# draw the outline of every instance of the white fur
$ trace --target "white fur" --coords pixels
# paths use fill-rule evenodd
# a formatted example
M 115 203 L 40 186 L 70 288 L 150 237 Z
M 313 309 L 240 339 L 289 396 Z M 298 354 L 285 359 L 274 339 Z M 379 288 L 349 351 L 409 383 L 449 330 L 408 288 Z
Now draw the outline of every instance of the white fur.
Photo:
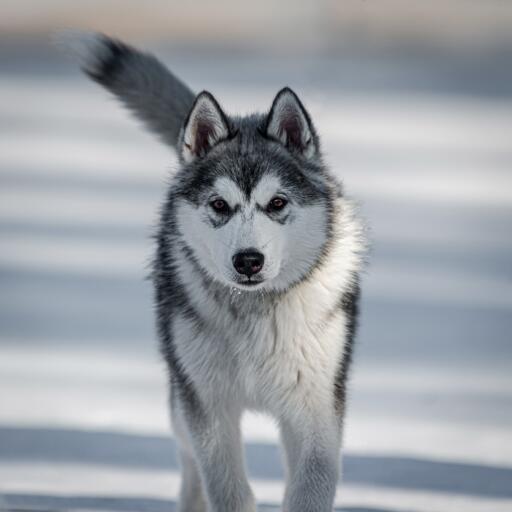
M 233 255 L 239 251 L 251 248 L 263 253 L 265 257 L 265 264 L 259 276 L 264 279 L 263 283 L 252 287 L 253 290 L 262 289 L 282 290 L 298 279 L 313 265 L 318 254 L 318 249 L 325 241 L 326 233 L 324 205 L 302 206 L 295 205 L 291 202 L 285 207 L 289 210 L 284 213 L 290 216 L 290 222 L 282 225 L 270 219 L 257 206 L 264 207 L 273 196 L 284 193 L 277 177 L 263 178 L 253 192 L 249 201 L 238 187 L 228 178 L 222 177 L 217 180 L 214 186 L 215 194 L 227 201 L 232 208 L 239 206 L 240 210 L 226 225 L 214 230 L 207 221 L 209 210 L 208 203 L 201 206 L 198 212 L 195 207 L 187 203 L 180 204 L 178 211 L 178 223 L 184 227 L 182 232 L 188 245 L 194 247 L 196 254 L 205 269 L 211 269 L 211 277 L 231 286 L 239 286 L 232 262 Z
M 315 268 L 310 277 L 289 289 L 265 315 L 258 311 L 258 291 L 234 292 L 223 300 L 214 300 L 197 277 L 193 264 L 184 254 L 178 262 L 179 274 L 191 302 L 199 313 L 205 326 L 198 328 L 194 321 L 184 316 L 174 317 L 173 334 L 177 356 L 199 393 L 201 401 L 208 409 L 207 435 L 204 426 L 198 429 L 189 421 L 186 439 L 199 455 L 196 467 L 190 458 L 186 463 L 189 479 L 182 492 L 199 483 L 199 469 L 207 487 L 224 488 L 236 511 L 255 512 L 255 504 L 244 471 L 239 426 L 240 415 L 244 409 L 249 408 L 270 413 L 280 425 L 288 463 L 288 482 L 284 507 L 285 512 L 326 512 L 331 510 L 338 469 L 341 428 L 334 404 L 334 383 L 345 348 L 346 317 L 339 305 L 340 292 L 350 289 L 352 276 L 361 268 L 362 236 L 361 227 L 354 217 L 351 202 L 340 198 L 336 204 L 336 219 L 333 236 L 334 241 L 321 264 Z M 186 208 L 181 211 L 179 223 L 187 222 L 186 233 L 197 232 L 197 237 L 187 239 L 189 243 L 203 242 L 206 267 L 223 254 L 227 257 L 232 251 L 215 245 L 215 238 L 221 236 L 218 231 L 213 235 L 200 227 L 200 216 Z M 323 227 L 305 229 L 309 224 L 315 209 L 305 208 L 302 214 L 297 214 L 297 228 L 288 233 L 286 242 L 296 250 L 318 243 L 316 232 L 321 232 Z M 234 319 L 231 309 L 248 298 L 246 294 L 251 294 L 254 311 L 246 311 L 242 318 Z M 267 199 L 277 184 L 270 179 L 254 191 L 255 198 Z M 281 259 L 282 271 L 272 279 L 284 285 L 295 273 L 287 269 L 288 262 Z M 233 201 L 241 197 L 232 183 L 221 182 L 216 185 Z M 210 496 L 210 511 L 220 512 L 226 504 L 221 500 L 220 505 Z M 195 510 L 196 497 L 184 502 L 182 510 Z M 223 466 L 221 482 L 217 471 L 208 468 L 219 464 L 219 456 Z M 311 460 L 320 462 L 320 466 L 311 474 Z
M 180 272 L 191 301 L 209 324 L 211 329 L 199 336 L 188 319 L 180 318 L 175 322 L 174 334 L 180 358 L 193 375 L 205 381 L 199 383 L 199 389 L 224 390 L 226 394 L 240 394 L 239 399 L 259 409 L 269 410 L 277 415 L 288 408 L 298 411 L 306 405 L 320 412 L 329 406 L 323 401 L 332 399 L 332 382 L 342 354 L 345 323 L 344 314 L 337 306 L 340 292 L 350 287 L 353 274 L 361 268 L 361 227 L 354 219 L 350 202 L 340 199 L 337 206 L 341 214 L 335 229 L 344 235 L 331 249 L 323 263 L 313 271 L 311 277 L 288 291 L 266 317 L 260 318 L 250 331 L 240 332 L 240 325 L 232 321 L 226 304 L 213 301 L 195 276 L 193 265 L 184 257 L 180 263 Z M 212 369 L 212 361 L 219 361 L 219 366 Z M 236 304 L 237 296 L 235 291 L 231 300 Z M 331 311 L 333 315 L 326 320 L 326 313 Z M 212 243 L 210 239 L 205 242 L 205 247 Z M 199 239 L 206 235 L 201 233 Z

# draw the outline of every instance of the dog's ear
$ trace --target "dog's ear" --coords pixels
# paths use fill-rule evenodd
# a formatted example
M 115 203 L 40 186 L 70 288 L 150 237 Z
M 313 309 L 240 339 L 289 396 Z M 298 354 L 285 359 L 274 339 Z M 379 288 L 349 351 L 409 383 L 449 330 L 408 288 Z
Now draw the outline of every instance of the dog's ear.
M 219 142 L 229 137 L 229 123 L 223 111 L 211 93 L 203 91 L 196 98 L 184 126 L 181 148 L 181 155 L 185 162 L 190 162 L 207 154 L 210 149 Z
M 266 135 L 281 142 L 287 148 L 292 152 L 298 153 L 307 158 L 311 158 L 317 154 L 319 149 L 317 136 L 308 113 L 295 93 L 290 88 L 285 87 L 276 95 L 266 121 Z

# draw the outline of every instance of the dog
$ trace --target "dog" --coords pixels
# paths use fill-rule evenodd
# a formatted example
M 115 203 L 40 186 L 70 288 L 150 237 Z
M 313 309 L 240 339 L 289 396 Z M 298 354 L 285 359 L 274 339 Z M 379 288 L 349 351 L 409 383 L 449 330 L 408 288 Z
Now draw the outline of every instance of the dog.
M 80 58 L 83 71 L 121 100 L 146 126 L 177 151 L 179 168 L 171 179 L 160 218 L 153 270 L 157 325 L 161 351 L 169 369 L 172 424 L 179 443 L 182 472 L 179 510 L 183 512 L 255 512 L 256 503 L 245 473 L 240 421 L 244 410 L 262 411 L 273 416 L 279 426 L 285 454 L 286 486 L 283 509 L 287 512 L 332 512 L 339 471 L 341 442 L 347 379 L 357 321 L 361 273 L 365 252 L 364 230 L 351 201 L 345 195 L 340 182 L 323 161 L 319 138 L 307 109 L 288 86 L 277 93 L 267 113 L 238 117 L 227 115 L 211 93 L 204 91 L 196 95 L 153 56 L 101 34 L 65 36 Z

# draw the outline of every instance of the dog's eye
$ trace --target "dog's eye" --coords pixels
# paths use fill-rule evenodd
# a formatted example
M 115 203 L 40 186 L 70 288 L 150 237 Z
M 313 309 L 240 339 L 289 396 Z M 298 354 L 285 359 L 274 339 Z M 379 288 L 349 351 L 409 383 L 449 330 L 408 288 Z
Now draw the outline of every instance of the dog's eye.
M 216 199 L 211 202 L 210 205 L 216 213 L 225 214 L 229 213 L 229 207 L 227 203 L 222 199 Z
M 276 212 L 281 210 L 286 206 L 287 202 L 287 200 L 281 197 L 276 196 L 268 203 L 267 207 L 267 211 L 270 212 Z

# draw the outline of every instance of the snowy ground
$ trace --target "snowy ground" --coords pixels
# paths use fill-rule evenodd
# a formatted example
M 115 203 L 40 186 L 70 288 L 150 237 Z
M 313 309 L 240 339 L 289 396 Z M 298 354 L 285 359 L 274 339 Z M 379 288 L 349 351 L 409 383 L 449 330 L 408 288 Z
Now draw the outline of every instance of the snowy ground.
M 177 69 L 199 89 L 207 85 L 230 111 L 266 109 L 284 79 L 301 92 L 323 136 L 328 161 L 342 176 L 348 191 L 362 201 L 362 211 L 372 228 L 373 249 L 370 268 L 364 278 L 361 326 L 354 365 L 344 449 L 344 481 L 336 503 L 345 511 L 385 512 L 512 511 L 512 95 L 457 92 L 457 88 L 433 84 L 431 91 L 407 83 L 411 71 L 397 65 L 395 79 L 404 86 L 336 88 L 330 77 L 344 72 L 325 62 L 325 77 L 313 81 L 303 80 L 298 62 L 254 82 L 249 66 L 236 75 L 236 62 L 226 62 L 230 73 L 208 72 L 192 59 L 181 58 Z M 61 65 L 47 68 L 35 59 L 25 64 L 6 62 L 0 84 L 0 509 L 152 511 L 173 510 L 179 482 L 175 445 L 168 426 L 164 367 L 158 357 L 153 329 L 150 284 L 144 280 L 152 247 L 150 235 L 166 179 L 174 164 L 172 153 L 139 128 L 104 92 Z M 275 511 L 283 490 L 275 428 L 267 418 L 249 416 L 245 419 L 248 465 L 258 500 Z M 367 86 L 374 76 L 363 71 L 358 75 Z

